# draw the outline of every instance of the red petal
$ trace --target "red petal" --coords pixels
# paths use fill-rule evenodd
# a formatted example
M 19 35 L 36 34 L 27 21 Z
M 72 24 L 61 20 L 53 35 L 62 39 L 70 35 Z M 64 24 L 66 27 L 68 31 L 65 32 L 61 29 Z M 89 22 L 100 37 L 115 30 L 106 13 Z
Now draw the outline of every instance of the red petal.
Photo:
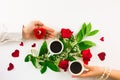
M 84 60 L 83 59 L 84 64 L 88 65 L 88 62 L 90 61 Z
M 18 45 L 23 46 L 24 46 L 24 43 L 22 42 Z
M 43 39 L 45 37 L 46 33 L 46 29 L 42 28 L 35 28 L 34 31 L 34 36 L 38 39 Z
M 83 58 L 89 58 L 87 59 L 92 58 L 92 53 L 91 55 L 90 49 L 86 49 L 87 50 L 83 50 L 81 53 Z
M 33 42 L 32 47 L 36 47 L 36 43 L 34 43 Z
M 12 57 L 19 57 L 19 50 L 16 49 L 12 54 Z
M 62 38 L 70 38 L 72 36 L 73 32 L 69 29 L 62 28 L 61 30 L 61 34 Z
M 61 60 L 58 65 L 58 67 L 64 70 L 65 71 L 67 71 L 69 64 L 68 65 L 69 61 L 67 60 Z
M 100 40 L 103 41 L 104 41 L 104 37 L 101 37 Z
M 105 60 L 106 53 L 104 52 L 102 52 L 98 54 L 98 56 L 101 61 Z
M 9 63 L 9 65 L 7 69 L 9 71 L 13 70 L 14 69 L 14 65 L 11 63 Z

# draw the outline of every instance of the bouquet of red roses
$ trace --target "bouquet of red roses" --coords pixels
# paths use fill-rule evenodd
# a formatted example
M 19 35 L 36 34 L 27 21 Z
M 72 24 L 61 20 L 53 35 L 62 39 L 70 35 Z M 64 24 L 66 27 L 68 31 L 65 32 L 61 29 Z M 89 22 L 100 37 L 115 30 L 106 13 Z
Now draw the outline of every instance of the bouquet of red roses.
M 56 54 L 50 55 L 51 53 L 48 48 L 47 41 L 45 40 L 39 50 L 35 49 L 31 49 L 31 54 L 28 54 L 25 58 L 25 62 L 32 62 L 32 63 L 35 67 L 36 68 L 40 69 L 40 72 L 43 73 L 48 69 L 46 68 L 49 68 L 54 71 L 59 72 L 61 68 L 62 69 L 65 71 L 67 71 L 69 64 L 70 61 L 73 61 L 77 59 L 82 58 L 82 59 L 85 64 L 89 64 L 88 63 L 92 57 L 92 52 L 91 54 L 90 48 L 96 45 L 95 43 L 89 40 L 87 40 L 84 38 L 91 36 L 93 36 L 99 32 L 99 30 L 93 30 L 92 32 L 92 28 L 91 23 L 87 24 L 85 22 L 82 26 L 82 27 L 76 35 L 73 35 L 73 31 L 72 31 L 69 29 L 62 28 L 60 33 L 59 34 L 58 41 L 59 39 L 62 43 L 64 47 L 61 53 L 60 54 Z M 47 32 L 44 31 L 40 31 L 45 33 Z

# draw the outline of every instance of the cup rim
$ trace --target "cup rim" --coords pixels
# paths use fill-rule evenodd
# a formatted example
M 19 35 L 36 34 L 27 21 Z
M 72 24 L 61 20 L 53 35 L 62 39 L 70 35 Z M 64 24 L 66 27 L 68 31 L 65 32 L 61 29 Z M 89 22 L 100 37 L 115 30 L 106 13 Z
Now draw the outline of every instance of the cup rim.
M 54 55 L 52 54 L 59 54 L 63 51 L 64 47 L 63 43 L 58 39 L 55 39 L 51 41 L 50 42 L 48 46 L 48 49 L 50 53 L 50 54 Z M 56 41 L 60 42 L 60 43 L 62 46 L 62 48 L 60 52 L 56 53 L 52 52 L 50 48 L 51 43 L 53 42 Z
M 82 74 L 84 70 L 84 66 L 82 61 L 80 60 L 76 60 L 69 63 L 69 72 L 73 75 L 81 75 Z M 77 62 L 81 64 L 82 68 L 80 72 L 76 74 L 72 72 L 71 71 L 70 67 L 72 63 L 75 63 L 73 62 Z

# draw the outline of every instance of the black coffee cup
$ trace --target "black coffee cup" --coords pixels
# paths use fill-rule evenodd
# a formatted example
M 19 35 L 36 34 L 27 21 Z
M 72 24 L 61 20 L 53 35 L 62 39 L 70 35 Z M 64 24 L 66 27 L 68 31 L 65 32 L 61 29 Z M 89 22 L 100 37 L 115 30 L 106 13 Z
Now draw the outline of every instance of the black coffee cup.
M 79 60 L 75 60 L 75 61 L 70 62 L 69 67 L 69 72 L 73 75 L 79 75 L 83 73 L 84 69 L 83 62 Z
M 59 54 L 63 51 L 63 47 L 64 47 L 62 42 L 60 40 L 56 39 L 54 40 L 53 40 L 50 42 L 48 47 L 50 54 Z

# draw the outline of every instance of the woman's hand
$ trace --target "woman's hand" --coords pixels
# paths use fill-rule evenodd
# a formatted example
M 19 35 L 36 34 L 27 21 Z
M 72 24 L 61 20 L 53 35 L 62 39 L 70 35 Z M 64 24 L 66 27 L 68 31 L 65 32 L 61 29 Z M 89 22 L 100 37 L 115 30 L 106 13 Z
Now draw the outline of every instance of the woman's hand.
M 46 33 L 45 37 L 46 39 L 54 37 L 55 33 L 55 31 L 53 29 L 46 26 L 41 22 L 39 21 L 34 21 L 30 22 L 27 26 L 23 26 L 23 39 L 36 39 L 33 33 L 35 32 L 33 32 L 35 28 L 41 28 L 39 27 L 45 28 L 47 33 Z
M 104 70 L 104 68 L 102 67 L 94 66 L 84 65 L 84 66 L 87 70 L 84 71 L 81 75 L 77 76 L 72 75 L 73 78 L 76 77 L 74 78 L 79 77 L 88 77 L 101 76 L 103 74 Z

